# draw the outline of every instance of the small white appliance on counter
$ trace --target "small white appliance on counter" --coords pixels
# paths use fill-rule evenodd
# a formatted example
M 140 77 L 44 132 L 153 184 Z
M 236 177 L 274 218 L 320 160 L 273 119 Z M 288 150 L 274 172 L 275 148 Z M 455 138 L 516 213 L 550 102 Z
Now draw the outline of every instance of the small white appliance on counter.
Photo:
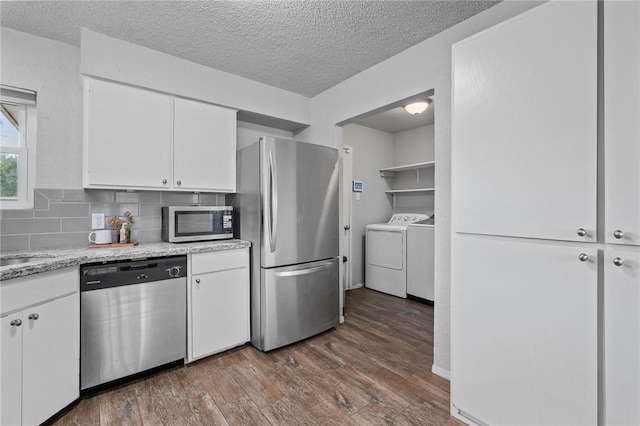
M 407 228 L 407 292 L 408 296 L 413 296 L 426 301 L 434 302 L 434 245 L 435 227 L 433 218 L 410 224 Z
M 371 224 L 366 226 L 366 253 L 365 284 L 368 288 L 403 298 L 407 298 L 407 227 L 412 223 L 428 219 L 426 214 L 404 214 L 393 214 L 389 222 L 381 224 Z

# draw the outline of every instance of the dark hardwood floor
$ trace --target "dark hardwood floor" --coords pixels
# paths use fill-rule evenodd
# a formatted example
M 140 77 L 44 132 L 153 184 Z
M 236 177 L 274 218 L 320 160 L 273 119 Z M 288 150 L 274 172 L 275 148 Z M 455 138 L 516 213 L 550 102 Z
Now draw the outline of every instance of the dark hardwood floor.
M 333 330 L 303 342 L 265 354 L 248 345 L 195 363 L 156 374 L 82 400 L 50 422 L 57 425 L 216 425 L 301 425 L 324 424 L 351 425 L 455 425 L 462 424 L 449 416 L 449 382 L 431 373 L 433 341 L 433 307 L 366 289 L 357 289 L 347 293 L 345 323 Z

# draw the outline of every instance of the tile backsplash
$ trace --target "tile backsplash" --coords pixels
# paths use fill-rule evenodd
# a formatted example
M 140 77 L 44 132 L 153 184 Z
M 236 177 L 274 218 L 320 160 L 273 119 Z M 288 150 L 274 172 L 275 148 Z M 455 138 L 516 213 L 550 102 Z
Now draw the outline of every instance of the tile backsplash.
M 132 228 L 132 240 L 142 242 L 156 242 L 161 240 L 161 207 L 172 205 L 225 205 L 225 194 L 161 192 L 127 192 L 112 190 L 57 189 L 36 188 L 34 196 L 34 208 L 27 210 L 0 210 L 0 251 L 19 250 L 38 250 L 54 248 L 85 246 L 89 244 L 87 239 L 91 228 L 91 213 L 105 213 L 105 221 L 116 215 L 122 216 L 125 211 L 131 211 L 135 222 Z

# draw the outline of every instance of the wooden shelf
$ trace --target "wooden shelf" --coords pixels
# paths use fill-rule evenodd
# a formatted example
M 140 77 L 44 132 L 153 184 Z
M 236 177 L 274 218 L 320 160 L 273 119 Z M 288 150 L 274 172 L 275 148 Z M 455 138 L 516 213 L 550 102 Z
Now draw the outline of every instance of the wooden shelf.
M 412 164 L 398 166 L 380 169 L 380 177 L 395 177 L 395 172 L 410 171 L 414 171 L 418 172 L 418 170 L 426 169 L 435 167 L 435 161 L 427 161 L 429 162 L 424 162 Z
M 418 188 L 416 189 L 404 189 L 390 190 L 386 190 L 385 193 L 392 194 L 400 194 L 421 193 L 425 193 L 434 192 L 436 188 Z

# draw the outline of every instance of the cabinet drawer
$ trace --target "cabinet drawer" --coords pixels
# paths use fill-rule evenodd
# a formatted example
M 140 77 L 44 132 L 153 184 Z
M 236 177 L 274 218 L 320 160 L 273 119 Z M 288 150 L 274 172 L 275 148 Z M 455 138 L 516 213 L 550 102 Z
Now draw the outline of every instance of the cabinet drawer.
M 53 271 L 41 273 L 19 278 L 3 281 L 0 289 L 1 295 L 0 310 L 0 314 L 4 315 L 6 313 L 22 309 L 23 308 L 78 291 L 79 285 L 79 276 L 78 267 L 69 267 Z
M 191 270 L 191 274 L 197 274 L 220 271 L 248 267 L 248 253 L 247 249 L 240 249 L 238 250 L 232 250 L 207 253 L 197 253 L 192 255 Z

